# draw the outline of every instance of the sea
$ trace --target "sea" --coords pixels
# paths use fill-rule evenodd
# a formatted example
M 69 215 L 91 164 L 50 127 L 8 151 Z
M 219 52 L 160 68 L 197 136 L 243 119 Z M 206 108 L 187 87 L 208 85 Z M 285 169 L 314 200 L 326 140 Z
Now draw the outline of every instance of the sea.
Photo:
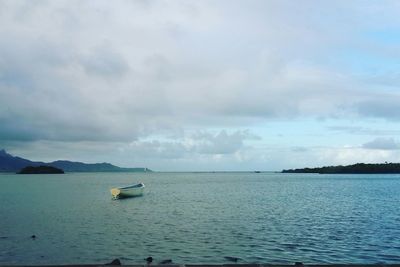
M 30 175 L 0 174 L 0 265 L 78 264 L 103 264 L 117 258 L 124 264 L 144 264 L 147 257 L 153 257 L 153 265 L 163 261 L 178 264 L 216 264 L 239 263 L 290 264 L 301 261 L 306 264 L 351 263 L 357 264 L 400 263 L 400 175 L 335 175 L 238 172 L 208 173 L 154 173 L 69 173 L 61 175 Z M 146 185 L 145 194 L 141 197 L 118 200 L 112 200 L 110 188 L 130 185 L 141 181 Z

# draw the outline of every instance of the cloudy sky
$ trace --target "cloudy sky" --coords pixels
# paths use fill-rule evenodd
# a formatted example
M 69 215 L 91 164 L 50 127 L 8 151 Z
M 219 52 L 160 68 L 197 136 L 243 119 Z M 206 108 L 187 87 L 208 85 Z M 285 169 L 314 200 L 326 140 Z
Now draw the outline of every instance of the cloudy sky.
M 0 147 L 13 154 L 35 160 L 52 161 L 60 158 L 88 162 L 107 162 L 126 167 L 147 167 L 158 171 L 215 170 L 279 170 L 286 168 L 370 162 L 400 162 L 400 1 L 316 1 L 257 0 L 147 1 L 44 1 L 0 0 Z

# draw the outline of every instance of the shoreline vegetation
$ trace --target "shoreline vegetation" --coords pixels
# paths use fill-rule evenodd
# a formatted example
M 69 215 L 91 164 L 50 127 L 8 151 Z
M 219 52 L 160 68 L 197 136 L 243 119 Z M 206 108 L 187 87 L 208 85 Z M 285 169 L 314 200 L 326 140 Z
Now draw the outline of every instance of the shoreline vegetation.
M 343 165 L 333 166 L 328 166 L 312 168 L 306 168 L 292 169 L 282 170 L 281 174 L 282 173 L 306 173 L 329 174 L 400 174 L 400 163 L 391 163 L 373 164 L 357 163 L 357 164 L 342 166 Z
M 64 171 L 61 169 L 50 166 L 46 166 L 42 165 L 40 166 L 29 166 L 25 167 L 18 172 L 16 173 L 19 174 L 64 174 Z

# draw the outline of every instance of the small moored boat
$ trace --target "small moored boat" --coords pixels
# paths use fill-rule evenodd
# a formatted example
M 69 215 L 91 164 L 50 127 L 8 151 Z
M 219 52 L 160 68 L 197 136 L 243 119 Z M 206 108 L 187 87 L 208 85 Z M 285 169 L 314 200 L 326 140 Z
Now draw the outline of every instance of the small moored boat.
M 139 183 L 131 186 L 118 188 L 113 188 L 110 190 L 112 195 L 114 199 L 129 197 L 135 197 L 143 195 L 143 193 L 145 186 L 143 183 Z

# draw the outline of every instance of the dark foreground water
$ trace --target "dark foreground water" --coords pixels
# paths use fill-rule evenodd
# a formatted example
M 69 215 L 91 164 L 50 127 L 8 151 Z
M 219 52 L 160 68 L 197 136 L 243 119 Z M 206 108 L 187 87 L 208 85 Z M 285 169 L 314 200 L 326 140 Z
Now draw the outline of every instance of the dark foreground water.
M 143 174 L 121 173 L 73 173 L 62 175 L 0 175 L 0 264 L 51 264 L 104 263 L 119 257 L 124 264 L 144 263 L 143 258 L 153 256 L 156 262 L 170 258 L 176 263 L 228 263 L 227 256 L 240 258 L 239 263 L 274 263 L 291 264 L 296 261 L 310 263 L 400 263 L 400 175 L 313 175 L 253 173 L 159 173 Z M 138 181 L 145 182 L 147 191 L 143 197 L 113 201 L 109 192 L 111 187 L 128 185 Z M 34 240 L 29 237 L 33 234 L 38 237 Z

